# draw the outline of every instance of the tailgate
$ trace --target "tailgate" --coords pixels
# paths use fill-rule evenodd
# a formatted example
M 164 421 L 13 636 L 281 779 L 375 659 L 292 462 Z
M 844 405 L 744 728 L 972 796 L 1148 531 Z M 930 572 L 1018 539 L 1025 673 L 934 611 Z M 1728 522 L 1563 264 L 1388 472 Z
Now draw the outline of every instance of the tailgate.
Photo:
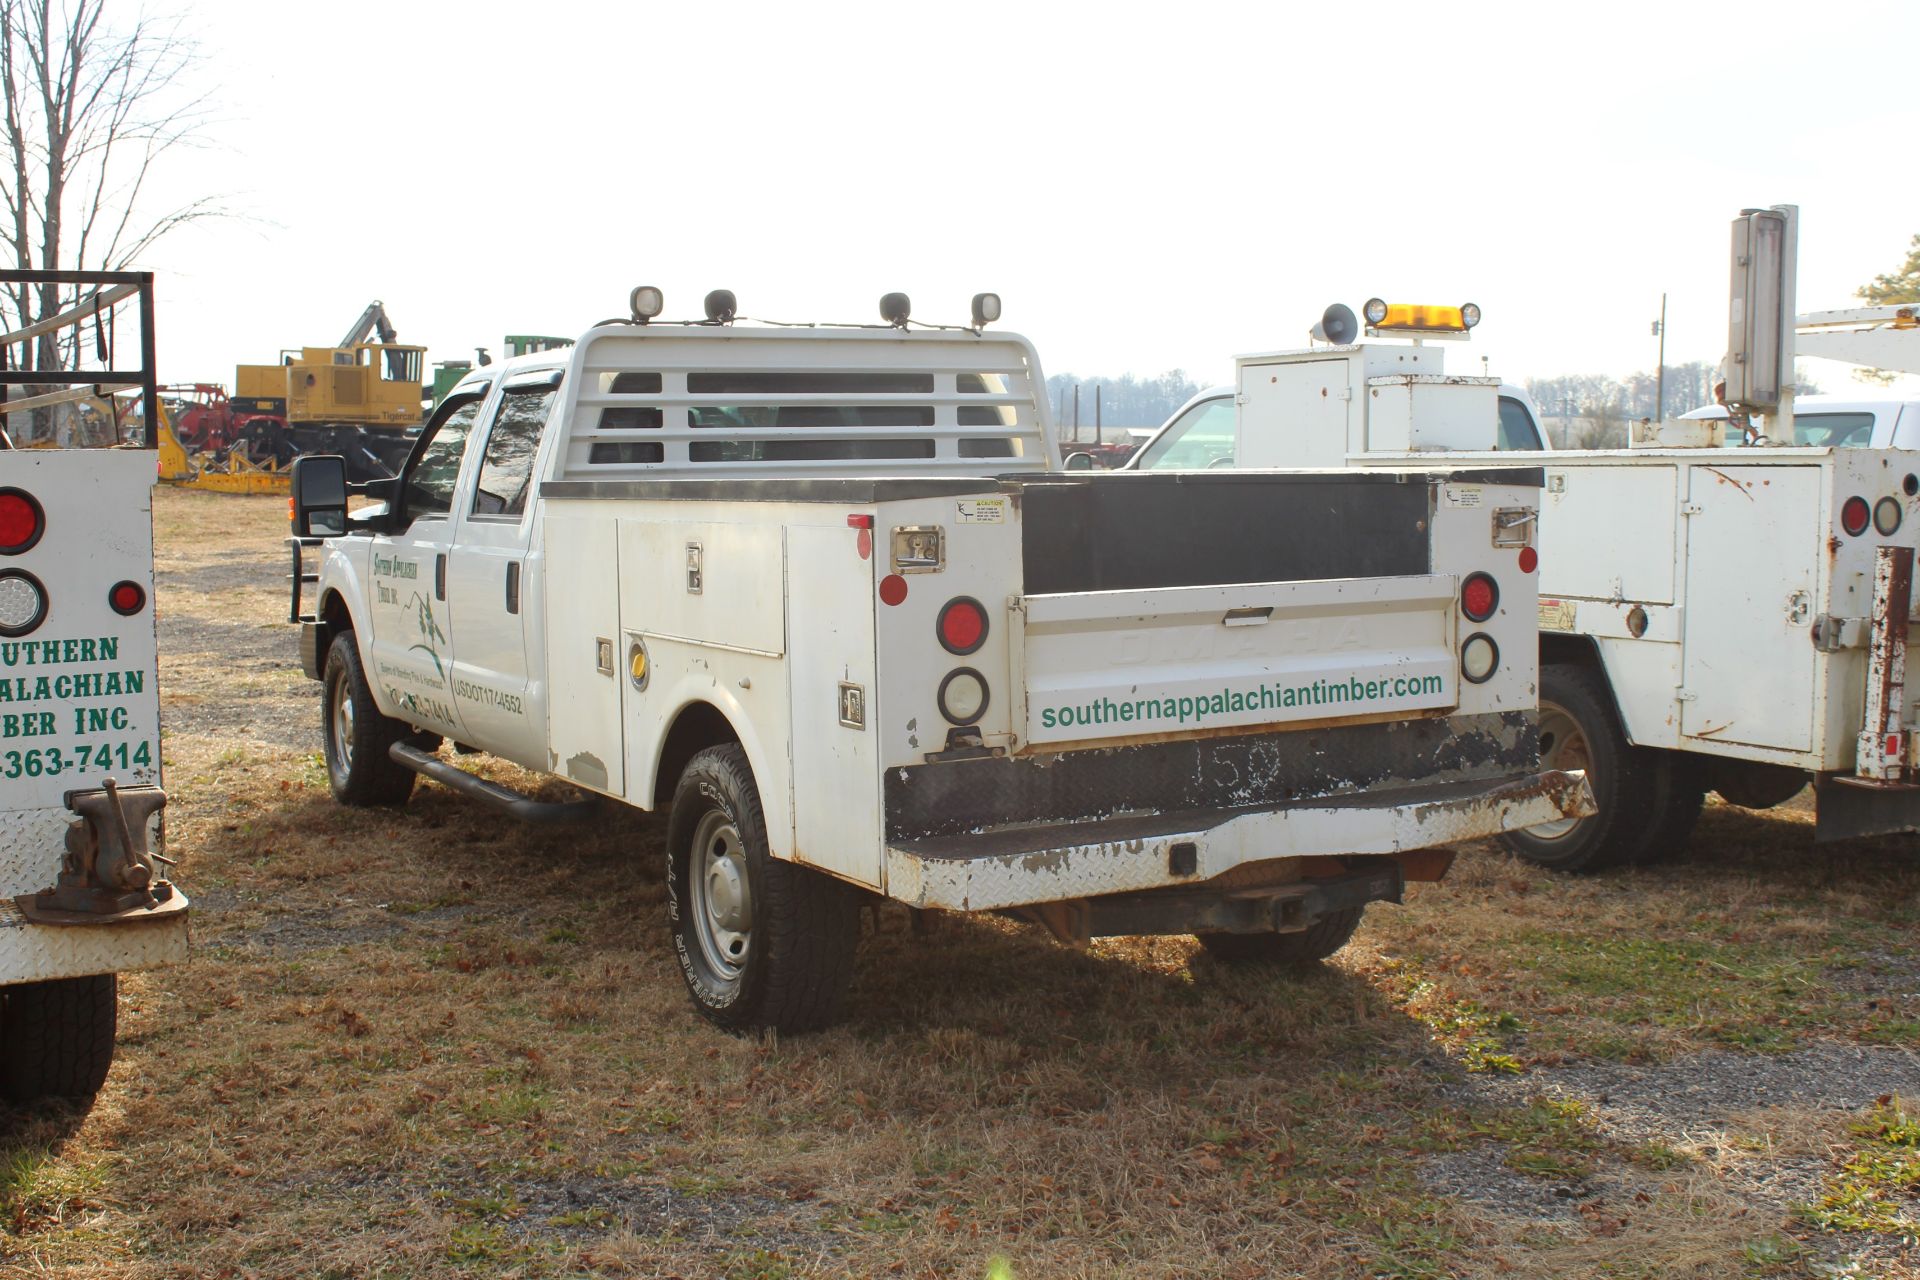
M 1453 575 L 1421 575 L 1034 594 L 1020 602 L 1025 634 L 1019 643 L 1026 700 L 1024 740 L 1038 744 L 1190 733 L 1222 728 L 1338 721 L 1445 711 L 1457 704 L 1457 660 L 1453 644 L 1456 583 Z

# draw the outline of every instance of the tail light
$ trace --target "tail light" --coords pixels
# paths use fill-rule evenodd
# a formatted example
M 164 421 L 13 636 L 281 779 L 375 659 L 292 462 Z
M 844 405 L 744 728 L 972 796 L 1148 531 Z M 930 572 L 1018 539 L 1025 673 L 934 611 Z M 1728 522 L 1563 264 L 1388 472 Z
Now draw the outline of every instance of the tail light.
M 38 578 L 22 569 L 0 570 L 0 636 L 12 638 L 26 635 L 37 629 L 46 618 L 48 607 L 46 590 Z
M 963 656 L 977 652 L 985 642 L 988 632 L 988 619 L 984 608 L 977 600 L 967 597 L 959 597 L 947 602 L 938 615 L 936 629 L 939 642 L 950 653 Z
M 1870 508 L 1865 499 L 1859 496 L 1854 496 L 1847 499 L 1842 507 L 1840 518 L 1843 529 L 1850 536 L 1859 536 L 1865 532 L 1870 520 Z
M 40 540 L 45 528 L 44 510 L 32 495 L 21 489 L 9 487 L 0 489 L 0 555 L 16 555 L 28 551 Z
M 1497 669 L 1499 657 L 1497 645 L 1490 637 L 1483 633 L 1475 633 L 1469 637 L 1462 646 L 1460 664 L 1463 677 L 1471 683 L 1480 684 L 1491 678 Z
M 1498 583 L 1487 573 L 1474 573 L 1464 581 L 1461 591 L 1461 602 L 1464 615 L 1473 622 L 1484 622 L 1493 616 L 1499 601 Z
M 1873 522 L 1877 532 L 1884 536 L 1892 536 L 1900 527 L 1903 516 L 1903 508 L 1899 500 L 1891 496 L 1880 498 L 1873 508 Z
M 968 725 L 979 721 L 989 703 L 990 695 L 984 676 L 970 668 L 959 668 L 949 673 L 938 687 L 937 700 L 941 713 L 951 724 Z
M 147 598 L 146 591 L 140 584 L 130 581 L 123 581 L 113 585 L 108 594 L 108 602 L 114 612 L 123 616 L 129 616 L 139 613 L 144 606 Z

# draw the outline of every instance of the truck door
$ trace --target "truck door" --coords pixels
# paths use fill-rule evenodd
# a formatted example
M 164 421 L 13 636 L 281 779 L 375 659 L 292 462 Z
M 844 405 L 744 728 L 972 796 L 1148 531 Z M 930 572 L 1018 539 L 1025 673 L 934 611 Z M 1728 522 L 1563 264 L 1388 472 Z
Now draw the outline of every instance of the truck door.
M 1687 607 L 1684 614 L 1683 694 L 1680 729 L 1684 738 L 1806 752 L 1812 746 L 1813 690 L 1818 655 L 1810 639 L 1817 567 L 1806 554 L 1810 514 L 1820 511 L 1820 470 L 1815 467 L 1694 466 L 1689 468 L 1686 529 Z
M 392 714 L 460 740 L 466 733 L 453 692 L 450 639 L 452 622 L 447 593 L 447 558 L 452 536 L 452 506 L 469 443 L 484 397 L 472 395 L 444 402 L 426 428 L 426 439 L 406 465 L 396 502 L 401 524 L 394 532 L 373 537 L 369 587 L 372 661 L 367 674 L 379 700 Z
M 507 382 L 491 413 L 475 485 L 461 517 L 447 570 L 448 598 L 458 626 L 453 641 L 454 696 L 475 745 L 531 768 L 548 769 L 544 699 L 530 681 L 529 638 L 541 632 L 524 624 L 539 557 L 530 555 L 534 463 L 549 414 L 557 398 L 562 372 L 556 369 L 523 374 Z

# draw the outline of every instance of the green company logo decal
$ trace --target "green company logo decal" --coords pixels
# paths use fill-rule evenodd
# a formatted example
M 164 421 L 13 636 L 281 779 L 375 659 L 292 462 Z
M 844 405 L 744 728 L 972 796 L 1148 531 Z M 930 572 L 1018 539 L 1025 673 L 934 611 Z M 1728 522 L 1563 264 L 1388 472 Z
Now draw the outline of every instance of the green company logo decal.
M 418 651 L 426 654 L 432 662 L 439 677 L 445 682 L 446 674 L 438 649 L 445 644 L 446 637 L 438 625 L 429 602 L 419 592 L 414 592 L 406 608 L 414 610 L 421 640 L 409 646 L 409 651 Z
M 1100 697 L 1086 702 L 1040 708 L 1040 724 L 1045 729 L 1100 726 L 1170 720 L 1177 724 L 1204 724 L 1207 719 L 1265 711 L 1288 712 L 1312 708 L 1347 708 L 1358 714 L 1370 704 L 1383 705 L 1406 699 L 1426 698 L 1446 693 L 1446 680 L 1437 674 L 1372 678 L 1350 677 L 1316 680 L 1307 684 L 1267 683 L 1236 689 L 1227 686 L 1214 693 L 1121 698 Z
M 421 641 L 409 646 L 409 651 L 418 651 L 427 655 L 443 684 L 448 676 L 439 651 L 447 641 L 434 616 L 430 601 L 417 591 L 413 591 L 401 611 L 413 610 Z M 419 563 L 390 556 L 374 555 L 371 561 L 377 604 L 400 605 L 400 591 L 382 582 L 382 578 L 411 581 L 419 580 Z

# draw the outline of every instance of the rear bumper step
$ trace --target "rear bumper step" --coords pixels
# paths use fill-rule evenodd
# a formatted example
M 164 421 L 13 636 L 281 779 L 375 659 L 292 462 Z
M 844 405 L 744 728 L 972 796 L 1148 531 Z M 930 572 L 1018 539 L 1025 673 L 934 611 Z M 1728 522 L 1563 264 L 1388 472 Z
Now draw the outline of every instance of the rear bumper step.
M 390 747 L 389 755 L 395 762 L 466 796 L 529 823 L 559 823 L 584 820 L 593 816 L 599 809 L 598 801 L 590 799 L 565 803 L 542 802 L 469 773 L 406 742 L 397 742 Z
M 972 911 L 1198 884 L 1249 863 L 1290 857 L 1394 854 L 1471 840 L 1594 812 L 1591 792 L 1581 772 L 1547 771 L 1503 780 L 1369 793 L 1249 811 L 1216 811 L 1110 819 L 894 843 L 887 850 L 887 895 L 913 906 Z

